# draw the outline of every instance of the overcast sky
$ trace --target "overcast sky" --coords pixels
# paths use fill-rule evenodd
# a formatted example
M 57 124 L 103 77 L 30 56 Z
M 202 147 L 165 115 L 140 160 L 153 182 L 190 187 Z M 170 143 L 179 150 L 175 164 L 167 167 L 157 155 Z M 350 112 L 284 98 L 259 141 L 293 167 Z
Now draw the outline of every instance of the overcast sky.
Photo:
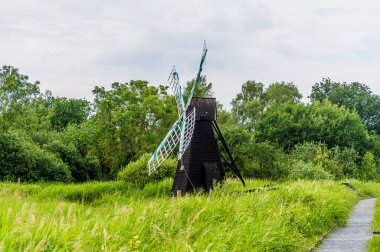
M 40 80 L 42 90 L 49 89 L 55 95 L 80 98 L 92 98 L 91 91 L 95 85 L 110 87 L 111 82 L 124 82 L 134 79 L 148 80 L 152 85 L 164 84 L 173 65 L 177 68 L 182 84 L 196 76 L 202 51 L 203 40 L 206 40 L 209 49 L 204 70 L 208 81 L 213 83 L 215 96 L 228 108 L 231 100 L 240 90 L 242 83 L 248 80 L 256 80 L 268 85 L 273 82 L 280 81 L 294 82 L 306 98 L 310 94 L 312 85 L 326 77 L 339 81 L 357 81 L 367 84 L 375 93 L 380 94 L 380 1 L 341 0 L 317 1 L 312 0 L 214 1 L 188 1 L 102 0 L 73 0 L 7 1 L 0 1 L 0 65 L 13 65 L 33 80 Z

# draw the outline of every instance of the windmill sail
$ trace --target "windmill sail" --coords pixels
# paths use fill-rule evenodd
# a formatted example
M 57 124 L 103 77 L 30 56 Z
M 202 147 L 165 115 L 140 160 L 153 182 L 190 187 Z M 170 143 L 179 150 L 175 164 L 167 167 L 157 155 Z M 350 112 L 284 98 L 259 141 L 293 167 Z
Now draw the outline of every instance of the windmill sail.
M 173 150 L 178 144 L 180 139 L 180 135 L 181 135 L 179 123 L 180 123 L 180 119 L 174 123 L 165 137 L 161 143 L 157 148 L 148 162 L 149 175 L 156 170 L 159 165 L 170 155 Z
M 203 64 L 207 53 L 206 43 L 204 44 L 202 56 L 199 69 L 196 80 L 190 92 L 185 105 L 183 98 L 182 88 L 179 82 L 179 77 L 174 67 L 168 79 L 169 84 L 173 89 L 178 109 L 179 118 L 172 126 L 162 142 L 157 148 L 148 162 L 149 175 L 156 170 L 159 166 L 171 153 L 175 149 L 177 145 L 179 145 L 178 160 L 180 160 L 190 143 L 193 134 L 195 122 L 195 107 L 188 113 L 188 108 L 195 90 L 200 81 Z
M 207 48 L 205 42 L 204 44 L 203 51 L 201 60 L 199 70 L 197 75 L 196 80 L 191 90 L 187 99 L 186 105 L 185 108 L 187 109 L 191 102 L 191 100 L 195 90 L 199 83 L 201 78 L 201 74 L 203 67 L 203 66 L 207 52 Z
M 195 107 L 189 114 L 186 118 L 181 118 L 174 123 L 167 134 L 164 139 L 161 143 L 157 148 L 148 162 L 149 175 L 156 170 L 165 159 L 169 156 L 176 146 L 180 143 L 181 135 L 185 135 L 182 142 L 183 149 L 186 150 L 191 140 L 193 134 L 195 122 Z M 179 124 L 183 121 L 188 126 L 184 128 Z M 179 160 L 183 153 L 179 153 Z
M 207 49 L 206 44 L 204 44 L 202 56 L 199 69 L 196 80 L 188 96 L 186 105 L 184 109 L 185 113 L 184 114 L 186 117 L 186 111 L 190 103 L 195 90 L 199 83 L 201 78 L 201 74 L 203 66 L 204 61 L 207 53 Z M 186 119 L 182 121 L 182 128 L 186 129 L 185 130 L 185 131 L 181 131 L 181 139 L 184 140 L 180 142 L 179 152 L 178 157 L 180 160 L 182 156 L 184 152 L 185 152 L 189 142 L 190 142 L 192 135 L 185 135 L 186 130 L 188 127 L 192 127 L 193 130 L 194 126 L 194 123 L 192 126 L 187 126 Z M 183 144 L 188 141 L 187 145 Z M 185 140 L 186 136 L 189 139 Z M 194 113 L 194 117 L 195 119 L 195 115 Z
M 184 103 L 182 91 L 182 87 L 179 83 L 179 76 L 175 69 L 176 68 L 173 68 L 168 79 L 169 86 L 173 89 L 174 94 L 177 105 L 178 111 L 178 115 L 181 116 L 183 112 L 184 106 L 185 106 Z
M 184 152 L 180 153 L 179 160 L 182 156 L 182 155 L 189 145 L 191 141 L 191 139 L 193 135 L 195 123 L 195 108 L 193 108 L 192 112 L 187 115 L 186 120 L 186 126 L 184 131 L 183 144 L 183 151 Z

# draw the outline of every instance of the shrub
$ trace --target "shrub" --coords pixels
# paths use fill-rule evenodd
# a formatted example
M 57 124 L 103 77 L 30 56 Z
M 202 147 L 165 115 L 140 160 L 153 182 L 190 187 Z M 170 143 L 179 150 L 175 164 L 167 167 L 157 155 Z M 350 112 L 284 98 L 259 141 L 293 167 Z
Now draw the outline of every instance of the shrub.
M 322 143 L 307 142 L 305 142 L 301 144 L 297 144 L 292 151 L 291 154 L 292 159 L 295 160 L 307 162 L 315 159 L 316 154 L 317 156 L 318 148 L 321 148 Z M 322 148 L 325 148 L 325 145 L 323 145 L 324 147 Z
M 71 143 L 65 144 L 57 140 L 53 140 L 53 141 L 45 145 L 44 144 L 44 148 L 51 152 L 56 154 L 67 164 L 74 179 L 78 182 L 82 182 L 90 180 L 98 179 L 100 176 L 100 168 L 98 163 L 94 162 L 89 158 L 84 157 L 80 154 L 76 147 Z
M 333 175 L 323 169 L 322 165 L 318 164 L 316 165 L 310 162 L 298 161 L 292 165 L 292 166 L 289 172 L 289 173 L 288 177 L 292 179 L 313 179 L 311 180 L 333 179 L 334 177 Z
M 362 160 L 361 164 L 360 169 L 356 169 L 354 173 L 355 173 L 355 177 L 364 180 L 374 180 L 377 176 L 376 166 L 376 162 L 374 156 L 372 152 L 366 152 Z
M 66 164 L 63 163 L 62 160 L 53 154 L 41 149 L 35 144 L 22 137 L 19 133 L 14 132 L 0 133 L 0 180 L 16 181 L 19 177 L 22 181 L 31 182 L 42 180 L 51 181 L 70 182 L 72 178 L 69 170 Z
M 315 166 L 321 166 L 323 170 L 328 172 L 333 175 L 335 179 L 339 179 L 343 178 L 344 174 L 343 170 L 344 168 L 348 169 L 348 166 L 352 165 L 356 157 L 347 158 L 346 163 L 343 159 L 349 154 L 353 154 L 356 152 L 354 150 L 346 148 L 342 149 L 338 147 L 334 147 L 333 149 L 328 149 L 326 144 L 310 142 L 306 142 L 297 146 L 292 150 L 291 157 L 292 161 L 294 164 L 300 161 L 304 163 L 311 163 Z
M 329 158 L 330 154 L 329 150 L 325 147 L 321 146 L 321 147 L 317 149 L 317 153 L 314 159 L 314 163 L 315 165 L 319 165 L 326 171 L 333 175 L 335 179 L 342 179 L 343 177 L 343 169 L 341 165 L 336 161 L 332 159 Z
M 251 148 L 247 155 L 250 159 L 245 162 L 243 170 L 242 169 L 243 176 L 267 179 L 277 179 L 282 178 L 287 176 L 287 164 L 288 160 L 285 154 L 282 149 L 275 145 L 269 142 L 262 142 L 260 143 L 254 143 Z
M 355 170 L 357 169 L 359 160 L 359 153 L 355 150 L 352 148 L 344 148 L 337 146 L 335 147 L 334 147 L 330 150 L 332 158 L 338 163 L 342 166 L 343 171 L 344 175 L 348 177 L 352 177 Z
M 126 182 L 130 182 L 140 187 L 142 187 L 147 184 L 151 182 L 160 181 L 166 178 L 170 177 L 174 177 L 177 165 L 177 160 L 170 158 L 166 159 L 155 172 L 153 172 L 149 177 L 148 173 L 148 169 L 147 164 L 151 154 L 143 154 L 137 161 L 131 162 L 118 173 L 118 179 Z

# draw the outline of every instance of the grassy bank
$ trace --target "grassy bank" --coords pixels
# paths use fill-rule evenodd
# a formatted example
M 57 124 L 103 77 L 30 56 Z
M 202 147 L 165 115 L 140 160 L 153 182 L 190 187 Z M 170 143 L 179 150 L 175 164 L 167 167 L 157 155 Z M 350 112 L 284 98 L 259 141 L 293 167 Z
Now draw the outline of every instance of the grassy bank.
M 373 231 L 380 234 L 380 201 L 378 198 L 376 202 L 375 213 L 375 217 L 373 223 Z M 371 240 L 369 246 L 369 251 L 373 252 L 378 251 L 380 251 L 380 236 L 378 236 L 374 235 Z
M 116 182 L 96 183 L 88 183 L 80 185 L 42 184 L 21 185 L 8 183 L 0 183 L 0 250 L 39 251 L 47 250 L 120 251 L 206 251 L 305 251 L 313 246 L 323 236 L 334 227 L 345 224 L 352 207 L 360 198 L 355 192 L 337 182 L 325 181 L 321 182 L 301 181 L 276 183 L 277 190 L 270 191 L 262 190 L 255 192 L 242 192 L 243 188 L 236 181 L 229 181 L 222 187 L 215 190 L 210 194 L 201 193 L 180 198 L 169 197 L 171 179 L 160 183 L 148 185 L 141 190 L 129 184 Z M 357 181 L 353 182 L 361 191 L 363 196 L 377 195 L 380 190 L 378 184 L 371 185 Z M 248 188 L 258 188 L 270 182 L 253 180 L 248 182 Z

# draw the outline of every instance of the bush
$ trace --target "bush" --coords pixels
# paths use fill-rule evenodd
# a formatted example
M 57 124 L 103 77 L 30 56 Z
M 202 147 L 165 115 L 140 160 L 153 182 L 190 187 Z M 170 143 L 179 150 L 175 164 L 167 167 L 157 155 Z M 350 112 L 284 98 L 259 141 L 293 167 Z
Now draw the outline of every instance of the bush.
M 271 143 L 267 142 L 261 142 L 252 144 L 251 148 L 247 155 L 250 159 L 246 161 L 242 170 L 243 176 L 259 178 L 264 179 L 279 179 L 287 176 L 287 164 L 288 160 L 287 157 L 281 148 Z
M 292 179 L 310 179 L 315 180 L 332 179 L 335 177 L 334 176 L 328 172 L 324 170 L 322 166 L 319 164 L 316 165 L 310 162 L 298 161 L 297 162 L 293 164 L 289 172 L 289 173 L 288 177 Z
M 322 148 L 321 145 L 323 144 L 319 143 L 309 142 L 305 142 L 301 144 L 297 144 L 291 152 L 291 158 L 294 160 L 302 161 L 307 162 L 315 159 L 316 154 L 317 156 L 318 148 Z M 323 148 L 325 148 L 325 145 L 323 145 Z
M 374 180 L 377 176 L 376 166 L 376 162 L 374 156 L 372 152 L 366 152 L 362 160 L 361 164 L 360 169 L 356 169 L 354 173 L 356 178 L 358 178 L 364 180 Z
M 124 168 L 118 173 L 118 179 L 126 182 L 130 182 L 142 188 L 145 185 L 151 182 L 161 181 L 166 178 L 170 178 L 174 177 L 177 165 L 177 160 L 175 159 L 169 158 L 164 161 L 156 171 L 149 176 L 148 173 L 148 169 L 147 165 L 148 161 L 151 156 L 150 154 L 143 154 L 137 161 L 131 162 Z
M 353 177 L 354 171 L 357 169 L 359 161 L 359 153 L 355 150 L 351 148 L 344 148 L 337 146 L 335 147 L 334 147 L 330 150 L 332 158 L 338 163 L 342 166 L 343 172 L 345 176 L 349 177 Z
M 62 160 L 53 154 L 39 148 L 36 144 L 22 137 L 19 133 L 14 132 L 0 133 L 0 180 L 17 181 L 18 178 L 26 182 L 33 182 L 42 180 L 51 181 L 70 182 L 72 178 L 69 170 L 66 164 L 63 163 Z
M 342 179 L 343 177 L 343 169 L 341 165 L 336 161 L 332 159 L 330 159 L 330 151 L 326 148 L 328 147 L 321 147 L 317 149 L 317 153 L 313 161 L 315 162 L 312 162 L 316 165 L 320 165 L 325 171 L 327 171 L 334 176 L 334 179 Z
M 333 175 L 335 179 L 342 179 L 344 175 L 343 169 L 346 168 L 354 163 L 355 156 L 348 158 L 347 155 L 356 153 L 355 151 L 347 148 L 342 149 L 338 147 L 334 147 L 333 149 L 328 149 L 326 144 L 310 142 L 306 142 L 297 146 L 292 150 L 291 157 L 293 163 L 295 164 L 300 161 L 304 163 L 311 163 L 315 166 L 320 166 L 324 170 L 328 172 Z M 347 160 L 343 160 L 346 156 Z
M 99 164 L 93 161 L 87 157 L 83 157 L 72 143 L 65 144 L 57 140 L 53 140 L 53 141 L 45 145 L 44 144 L 44 148 L 51 152 L 56 154 L 67 164 L 74 179 L 78 182 L 82 182 L 90 180 L 94 180 L 100 178 L 100 169 Z

